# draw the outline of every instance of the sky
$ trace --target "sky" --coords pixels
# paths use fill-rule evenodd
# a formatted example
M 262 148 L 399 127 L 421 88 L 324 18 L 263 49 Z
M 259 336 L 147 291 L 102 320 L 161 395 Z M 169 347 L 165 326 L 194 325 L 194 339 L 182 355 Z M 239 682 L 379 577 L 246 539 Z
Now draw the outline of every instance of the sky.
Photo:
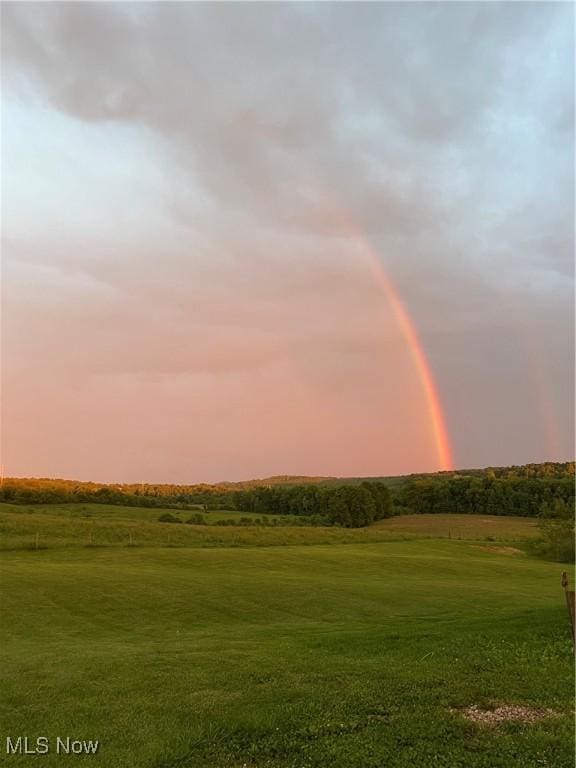
M 5 476 L 61 477 L 106 482 L 212 482 L 278 475 L 371 476 L 572 459 L 574 454 L 574 6 L 555 2 L 328 3 L 4 3 L 2 7 L 2 457 Z

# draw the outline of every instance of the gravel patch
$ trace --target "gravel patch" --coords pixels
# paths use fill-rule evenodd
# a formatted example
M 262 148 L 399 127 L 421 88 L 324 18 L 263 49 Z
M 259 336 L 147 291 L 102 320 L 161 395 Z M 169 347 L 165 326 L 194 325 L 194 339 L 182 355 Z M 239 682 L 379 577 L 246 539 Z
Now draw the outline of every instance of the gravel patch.
M 487 545 L 483 546 L 478 546 L 475 548 L 485 551 L 510 555 L 523 554 L 523 551 L 517 548 L 508 546 L 492 546 Z
M 506 706 L 499 706 L 492 710 L 485 710 L 481 709 L 476 705 L 472 705 L 462 710 L 451 710 L 456 711 L 466 719 L 473 722 L 486 725 L 495 725 L 499 723 L 513 721 L 527 723 L 535 723 L 547 718 L 559 715 L 554 710 L 512 705 Z

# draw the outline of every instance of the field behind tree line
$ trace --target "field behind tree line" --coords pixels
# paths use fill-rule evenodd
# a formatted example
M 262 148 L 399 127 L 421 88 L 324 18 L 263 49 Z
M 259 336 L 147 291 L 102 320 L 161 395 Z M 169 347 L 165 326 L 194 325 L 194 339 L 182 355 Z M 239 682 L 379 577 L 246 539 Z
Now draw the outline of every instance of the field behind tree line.
M 37 549 L 52 547 L 147 546 L 278 546 L 299 544 L 364 543 L 413 538 L 446 538 L 476 540 L 497 539 L 515 541 L 530 539 L 538 534 L 537 522 L 531 518 L 458 515 L 404 515 L 382 520 L 367 528 L 313 527 L 299 524 L 286 526 L 297 521 L 292 517 L 279 517 L 279 525 L 239 525 L 240 519 L 247 517 L 239 512 L 205 512 L 208 525 L 192 525 L 157 522 L 164 510 L 96 504 L 22 505 L 0 504 L 0 549 Z M 190 517 L 190 512 L 169 512 L 183 521 Z M 227 518 L 236 525 L 222 527 L 214 524 Z M 246 516 L 253 521 L 257 516 Z

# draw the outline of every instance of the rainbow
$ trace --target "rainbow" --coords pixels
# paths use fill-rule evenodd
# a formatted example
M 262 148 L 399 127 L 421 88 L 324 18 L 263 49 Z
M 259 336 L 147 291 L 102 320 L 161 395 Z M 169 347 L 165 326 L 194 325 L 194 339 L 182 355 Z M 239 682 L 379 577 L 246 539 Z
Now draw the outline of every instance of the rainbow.
M 404 338 L 419 379 L 429 414 L 432 432 L 437 452 L 439 467 L 442 471 L 450 470 L 454 468 L 452 449 L 441 402 L 433 374 L 421 341 L 414 323 L 401 299 L 399 294 L 392 281 L 384 269 L 378 256 L 365 241 L 361 241 L 370 269 L 376 282 L 384 294 L 399 328 Z
M 442 472 L 454 469 L 453 452 L 442 405 L 434 377 L 423 346 L 414 323 L 392 280 L 386 272 L 376 249 L 370 243 L 345 209 L 335 200 L 333 195 L 329 195 L 330 205 L 330 221 L 340 234 L 348 237 L 360 247 L 376 283 L 384 295 L 405 341 L 420 384 L 429 416 L 433 440 L 436 447 L 438 467 Z

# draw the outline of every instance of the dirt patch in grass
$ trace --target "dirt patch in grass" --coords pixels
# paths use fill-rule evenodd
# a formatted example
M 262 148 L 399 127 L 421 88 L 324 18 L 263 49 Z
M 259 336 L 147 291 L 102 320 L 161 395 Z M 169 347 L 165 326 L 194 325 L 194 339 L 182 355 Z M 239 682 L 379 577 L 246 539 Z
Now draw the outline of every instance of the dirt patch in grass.
M 487 710 L 480 709 L 477 705 L 472 705 L 462 710 L 451 710 L 457 712 L 468 720 L 483 725 L 491 726 L 504 722 L 514 721 L 532 724 L 547 718 L 558 716 L 558 713 L 553 710 L 514 705 L 507 705 L 496 707 L 495 709 Z
M 522 554 L 522 550 L 514 547 L 504 546 L 478 546 L 477 548 L 482 550 L 496 553 L 507 554 L 511 555 Z

